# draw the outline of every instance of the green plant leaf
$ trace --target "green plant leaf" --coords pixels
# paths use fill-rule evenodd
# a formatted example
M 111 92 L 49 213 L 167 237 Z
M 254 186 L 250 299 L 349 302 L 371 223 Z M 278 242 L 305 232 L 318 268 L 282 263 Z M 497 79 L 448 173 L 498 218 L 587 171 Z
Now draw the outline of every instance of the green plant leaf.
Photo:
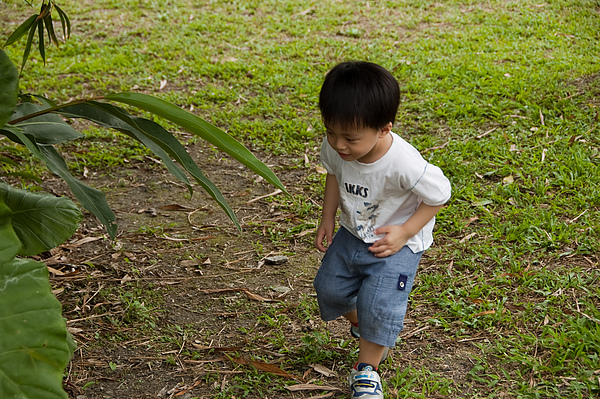
M 18 237 L 13 228 L 11 218 L 12 220 L 12 210 L 5 204 L 4 199 L 0 195 L 0 264 L 12 260 L 18 253 L 22 245 Z
M 51 249 L 63 243 L 76 231 L 82 218 L 81 212 L 73 202 L 66 197 L 56 197 L 46 193 L 39 194 L 24 190 L 14 188 L 7 184 L 0 182 L 0 199 L 9 209 L 12 214 L 11 224 L 22 246 L 18 254 L 22 256 L 32 256 Z
M 152 152 L 162 159 L 169 171 L 179 180 L 186 184 L 191 193 L 192 189 L 188 179 L 184 172 L 182 171 L 162 148 L 138 129 L 113 115 L 121 113 L 127 114 L 126 111 L 117 108 L 111 105 L 103 104 L 104 106 L 108 106 L 116 108 L 112 112 L 107 108 L 104 109 L 94 104 L 100 104 L 91 102 L 74 105 L 63 108 L 58 111 L 64 116 L 71 118 L 82 118 L 93 122 L 103 127 L 114 129 L 119 131 L 137 140 L 148 147 Z
M 8 46 L 14 43 L 20 39 L 27 31 L 29 31 L 32 26 L 35 22 L 38 15 L 36 14 L 31 16 L 18 27 L 9 37 L 6 42 L 4 46 Z
M 73 194 L 85 209 L 93 213 L 101 222 L 106 228 L 111 238 L 115 239 L 117 231 L 116 217 L 106 200 L 104 193 L 85 184 L 71 175 L 64 160 L 52 145 L 42 145 L 39 147 L 44 156 L 43 160 L 47 165 L 51 165 L 50 169 L 56 173 L 67 182 Z
M 63 373 L 73 353 L 73 341 L 66 329 L 59 302 L 52 293 L 47 268 L 44 264 L 28 259 L 16 259 L 0 264 L 0 338 L 0 398 L 49 399 L 68 398 L 62 387 Z
M 26 135 L 18 128 L 5 126 L 4 128 L 10 130 L 11 134 L 28 148 L 32 154 L 42 160 L 51 171 L 61 177 L 69 186 L 74 195 L 84 208 L 93 213 L 102 223 L 106 227 L 107 231 L 113 239 L 116 235 L 117 229 L 116 218 L 113 212 L 110 208 L 103 193 L 97 189 L 91 188 L 72 176 L 64 160 L 51 145 L 38 145 L 33 138 Z
M 44 24 L 50 41 L 54 43 L 55 43 L 56 46 L 59 46 L 59 42 L 54 30 L 52 18 L 50 12 L 44 19 Z
M 49 113 L 31 118 L 13 125 L 22 129 L 25 133 L 33 136 L 38 144 L 56 144 L 71 141 L 83 137 L 83 134 L 75 130 L 58 115 Z M 15 110 L 11 118 L 13 120 L 21 118 L 49 108 L 48 106 L 35 104 L 27 102 L 18 105 Z
M 73 117 L 82 117 L 116 129 L 135 138 L 144 144 L 162 159 L 167 167 L 175 176 L 189 185 L 187 178 L 173 162 L 170 157 L 172 157 L 213 197 L 234 223 L 238 229 L 241 229 L 234 212 L 227 203 L 219 189 L 205 176 L 179 141 L 160 125 L 150 120 L 131 116 L 124 110 L 109 104 L 105 104 L 89 100 L 87 103 L 70 106 L 59 110 L 64 116 Z M 88 107 L 94 107 L 104 113 L 93 110 Z
M 261 162 L 247 149 L 240 143 L 228 134 L 200 118 L 170 103 L 152 96 L 138 93 L 129 93 L 125 92 L 105 96 L 106 99 L 120 102 L 132 105 L 146 111 L 151 112 L 172 122 L 199 136 L 234 158 L 278 188 L 287 193 L 285 188 L 278 178 L 265 164 Z
M 39 20 L 37 24 L 38 28 L 38 46 L 40 55 L 45 65 L 46 60 L 45 53 L 44 32 L 44 24 L 43 19 Z
M 31 49 L 35 32 L 38 26 L 38 24 L 34 22 L 30 28 L 29 33 L 23 53 L 22 63 L 21 68 L 21 73 L 28 59 Z M 35 15 L 36 19 L 39 15 Z
M 40 101 L 41 103 L 53 108 L 57 107 L 57 105 L 54 101 L 43 96 L 38 94 L 25 94 L 27 95 L 22 95 L 21 98 L 23 102 L 31 102 L 31 99 L 34 98 Z
M 9 119 L 12 114 L 17 102 L 18 90 L 18 71 L 6 53 L 2 50 L 0 50 L 0 126 L 3 126 Z
M 70 36 L 71 26 L 68 16 L 58 5 L 54 4 L 54 7 L 57 11 L 61 20 L 61 24 L 63 31 L 63 35 L 65 40 Z

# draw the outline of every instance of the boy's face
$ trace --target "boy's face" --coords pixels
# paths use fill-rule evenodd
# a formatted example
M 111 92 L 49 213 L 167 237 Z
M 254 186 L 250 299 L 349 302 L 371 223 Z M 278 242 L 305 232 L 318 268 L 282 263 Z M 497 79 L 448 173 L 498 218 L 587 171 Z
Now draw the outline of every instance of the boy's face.
M 330 145 L 340 156 L 344 160 L 349 162 L 356 160 L 363 163 L 371 163 L 376 161 L 382 157 L 387 152 L 391 145 L 392 139 L 389 133 L 393 124 L 391 122 L 382 129 L 378 130 L 371 128 L 355 128 L 347 130 L 342 130 L 338 128 L 327 128 L 327 140 Z

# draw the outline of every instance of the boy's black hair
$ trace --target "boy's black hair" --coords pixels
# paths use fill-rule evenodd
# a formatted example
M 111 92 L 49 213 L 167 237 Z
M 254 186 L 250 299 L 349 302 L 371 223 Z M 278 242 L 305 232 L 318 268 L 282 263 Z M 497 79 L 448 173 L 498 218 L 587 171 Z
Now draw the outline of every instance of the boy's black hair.
M 319 105 L 324 125 L 328 128 L 336 127 L 342 129 L 364 128 L 381 129 L 390 122 L 394 123 L 399 104 L 400 93 L 398 82 L 385 68 L 373 63 L 362 61 L 352 61 L 338 64 L 327 73 L 320 92 Z

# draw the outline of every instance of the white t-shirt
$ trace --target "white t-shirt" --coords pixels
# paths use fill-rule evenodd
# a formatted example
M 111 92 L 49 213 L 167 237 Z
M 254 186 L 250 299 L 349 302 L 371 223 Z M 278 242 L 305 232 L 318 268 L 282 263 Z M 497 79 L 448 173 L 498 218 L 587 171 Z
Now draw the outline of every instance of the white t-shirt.
M 375 162 L 366 164 L 355 160 L 350 162 L 343 160 L 325 139 L 321 151 L 321 160 L 328 173 L 336 176 L 340 192 L 341 225 L 365 243 L 373 243 L 384 236 L 374 234 L 375 229 L 389 225 L 400 225 L 407 221 L 421 203 L 433 206 L 444 205 L 451 197 L 451 186 L 449 181 L 444 175 L 440 168 L 427 162 L 415 148 L 396 134 L 391 132 L 393 140 L 391 147 L 385 155 Z M 435 217 L 418 233 L 409 239 L 406 245 L 414 252 L 420 252 L 430 247 L 433 242 L 433 229 L 435 222 Z

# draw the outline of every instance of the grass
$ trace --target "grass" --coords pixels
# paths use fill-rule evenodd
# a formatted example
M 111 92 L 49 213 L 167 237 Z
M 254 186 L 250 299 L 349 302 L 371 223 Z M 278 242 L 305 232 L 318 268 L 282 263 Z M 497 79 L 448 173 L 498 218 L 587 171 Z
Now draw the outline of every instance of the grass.
M 74 23 L 74 34 L 66 44 L 50 51 L 47 65 L 33 57 L 20 84 L 24 91 L 44 93 L 62 101 L 112 91 L 131 90 L 152 93 L 193 111 L 231 134 L 259 153 L 290 158 L 297 164 L 318 163 L 318 149 L 324 132 L 316 108 L 319 86 L 326 71 L 338 61 L 362 58 L 380 63 L 392 71 L 401 84 L 402 102 L 395 130 L 421 150 L 425 157 L 442 168 L 453 183 L 453 199 L 438 218 L 435 245 L 413 291 L 412 307 L 419 320 L 455 339 L 471 339 L 483 334 L 490 339 L 478 342 L 468 378 L 454 383 L 429 364 L 405 367 L 395 364 L 386 389 L 403 397 L 502 397 L 594 397 L 600 390 L 597 372 L 600 368 L 600 275 L 598 265 L 600 187 L 598 121 L 600 98 L 599 2 L 578 0 L 487 2 L 462 0 L 432 1 L 213 1 L 200 4 L 189 1 L 105 1 L 63 2 Z M 306 181 L 313 193 L 309 199 L 298 189 L 293 200 L 271 198 L 277 209 L 299 217 L 295 229 L 269 222 L 266 232 L 278 243 L 315 226 L 324 177 L 305 166 Z M 124 158 L 144 157 L 144 152 L 96 129 L 86 132 L 96 141 L 83 140 L 72 160 L 74 168 L 121 165 Z M 296 353 L 305 363 L 341 357 L 324 330 L 302 335 L 306 352 Z M 229 397 L 270 383 L 262 373 L 249 372 L 214 397 Z M 0 3 L 0 9 L 24 15 L 32 11 L 19 1 Z M 277 329 L 287 318 L 270 315 L 258 319 L 263 327 Z M 268 337 L 276 347 L 284 347 L 288 336 L 281 333 Z M 3 146 L 2 153 L 19 159 L 18 150 Z M 118 157 L 106 150 L 115 143 L 124 150 Z M 133 316 L 144 319 L 143 309 L 132 307 Z M 2 27 L 4 35 L 16 26 L 14 20 Z M 16 61 L 22 49 L 7 49 Z

